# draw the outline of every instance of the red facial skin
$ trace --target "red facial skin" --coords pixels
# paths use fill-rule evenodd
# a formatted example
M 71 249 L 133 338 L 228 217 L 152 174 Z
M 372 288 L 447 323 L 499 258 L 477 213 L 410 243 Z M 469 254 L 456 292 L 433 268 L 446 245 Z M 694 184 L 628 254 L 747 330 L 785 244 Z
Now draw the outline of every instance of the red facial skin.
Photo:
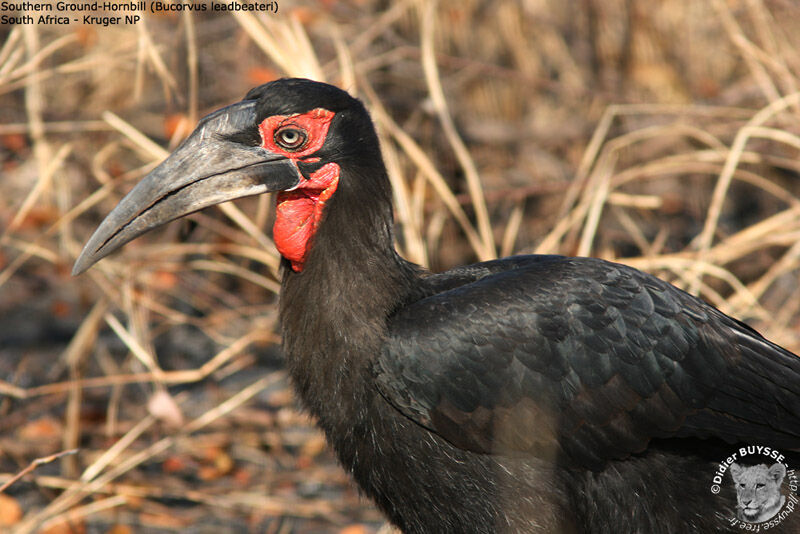
M 306 258 L 311 246 L 312 239 L 319 225 L 325 203 L 334 193 L 338 184 L 340 168 L 336 163 L 327 163 L 312 174 L 310 180 L 306 180 L 297 168 L 301 181 L 295 189 L 277 193 L 276 219 L 273 229 L 273 237 L 277 248 L 281 255 L 289 260 L 294 271 L 301 272 Z M 323 146 L 334 113 L 321 108 L 317 108 L 306 113 L 286 116 L 277 115 L 266 118 L 259 126 L 263 147 L 274 153 L 283 155 L 297 164 L 298 159 L 309 163 L 319 160 L 310 156 Z M 300 130 L 306 134 L 306 142 L 293 151 L 281 147 L 275 140 L 275 133 L 285 128 Z
M 273 238 L 280 253 L 291 262 L 292 269 L 298 272 L 302 271 L 306 257 L 310 249 L 313 236 L 318 228 L 325 203 L 335 192 L 339 178 L 339 166 L 335 163 L 328 163 L 311 175 L 312 179 L 303 181 L 295 190 L 277 193 L 276 219 L 273 229 Z

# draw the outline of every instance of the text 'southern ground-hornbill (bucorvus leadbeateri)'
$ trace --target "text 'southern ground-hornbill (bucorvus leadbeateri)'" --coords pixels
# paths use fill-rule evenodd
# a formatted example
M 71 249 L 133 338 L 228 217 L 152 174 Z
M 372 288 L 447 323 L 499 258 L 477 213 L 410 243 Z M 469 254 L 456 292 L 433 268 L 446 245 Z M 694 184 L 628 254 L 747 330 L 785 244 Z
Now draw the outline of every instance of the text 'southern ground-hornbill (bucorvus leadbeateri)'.
M 236 198 L 272 191 L 278 192 L 274 240 L 284 260 L 280 311 L 284 346 L 291 378 L 304 405 L 317 419 L 342 464 L 393 523 L 408 533 L 564 532 L 577 533 L 702 533 L 742 531 L 734 518 L 753 513 L 759 499 L 738 504 L 732 479 L 726 471 L 716 494 L 711 488 L 723 461 L 746 444 L 779 450 L 790 470 L 800 443 L 800 359 L 740 322 L 667 283 L 629 267 L 595 259 L 552 256 L 520 256 L 480 263 L 434 275 L 398 256 L 393 245 L 392 194 L 372 122 L 362 103 L 336 87 L 307 80 L 283 79 L 255 88 L 241 101 L 205 117 L 189 138 L 130 192 L 95 231 L 75 265 L 76 274 L 147 230 L 205 207 Z M 772 531 L 800 532 L 800 511 L 783 515 Z

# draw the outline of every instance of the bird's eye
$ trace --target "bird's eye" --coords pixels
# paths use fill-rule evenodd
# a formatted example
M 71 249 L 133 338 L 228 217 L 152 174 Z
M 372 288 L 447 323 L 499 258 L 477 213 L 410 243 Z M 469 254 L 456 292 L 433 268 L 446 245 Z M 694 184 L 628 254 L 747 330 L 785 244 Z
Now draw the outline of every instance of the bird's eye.
M 274 135 L 274 139 L 277 144 L 286 150 L 295 151 L 299 149 L 305 145 L 307 140 L 307 133 L 301 129 L 294 127 L 286 127 L 276 131 Z

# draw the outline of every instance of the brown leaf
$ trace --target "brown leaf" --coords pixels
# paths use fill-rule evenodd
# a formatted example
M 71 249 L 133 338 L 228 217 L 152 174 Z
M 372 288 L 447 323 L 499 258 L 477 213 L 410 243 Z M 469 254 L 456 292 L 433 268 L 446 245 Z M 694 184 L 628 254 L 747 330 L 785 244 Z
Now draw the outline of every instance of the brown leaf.
M 150 513 L 140 513 L 139 518 L 143 526 L 150 528 L 176 529 L 188 526 L 191 523 L 184 518 L 173 515 Z
M 262 67 L 253 67 L 248 70 L 246 75 L 249 83 L 252 85 L 260 85 L 274 80 L 280 77 L 279 73 L 273 69 Z
M 304 6 L 302 7 L 295 7 L 290 10 L 290 17 L 296 20 L 303 25 L 308 25 L 316 21 L 318 17 L 318 13 L 314 10 L 310 8 Z
M 40 531 L 40 534 L 86 534 L 86 526 L 84 521 L 61 521 L 47 526 Z
M 164 120 L 164 132 L 166 137 L 171 139 L 177 132 L 181 137 L 185 137 L 191 130 L 191 125 L 188 116 L 184 114 L 179 113 L 177 114 L 171 114 L 166 116 Z
M 71 307 L 69 303 L 61 299 L 57 299 L 52 302 L 51 307 L 51 312 L 54 316 L 63 318 L 68 317 L 71 313 Z
M 25 136 L 21 134 L 8 134 L 0 136 L 0 145 L 9 150 L 13 152 L 18 152 L 26 148 L 27 144 L 27 140 Z
M 214 465 L 220 474 L 226 474 L 230 473 L 234 466 L 234 462 L 230 455 L 224 452 L 215 458 Z
M 22 518 L 22 510 L 17 500 L 12 497 L 5 494 L 0 494 L 0 526 L 10 526 L 16 524 Z
M 81 25 L 76 27 L 75 33 L 78 44 L 85 48 L 89 48 L 95 45 L 97 41 L 98 36 L 96 30 L 90 26 L 86 25 Z
M 203 451 L 203 458 L 208 461 L 212 462 L 213 465 L 206 465 L 199 469 L 198 475 L 201 479 L 208 480 L 216 479 L 231 472 L 234 467 L 234 462 L 230 455 L 223 449 L 217 446 L 208 446 Z
M 33 206 L 27 213 L 20 223 L 17 229 L 24 230 L 36 230 L 52 224 L 61 216 L 56 208 L 47 206 Z
M 202 466 L 197 470 L 197 475 L 200 480 L 209 481 L 218 479 L 221 475 L 217 469 L 213 466 Z
M 245 469 L 240 469 L 234 470 L 233 477 L 237 484 L 243 487 L 247 487 L 250 483 L 252 476 L 250 472 Z
M 168 456 L 162 464 L 162 470 L 166 473 L 173 473 L 178 472 L 184 470 L 187 466 L 186 461 L 182 457 L 178 456 Z
M 23 426 L 18 430 L 18 437 L 23 440 L 30 441 L 53 439 L 61 435 L 63 431 L 63 426 L 60 422 L 53 418 L 47 416 L 42 418 L 29 422 Z
M 327 449 L 327 442 L 325 438 L 322 434 L 315 434 L 306 441 L 302 446 L 300 452 L 302 455 L 306 455 L 311 457 L 315 457 Z
M 339 530 L 339 534 L 368 534 L 367 526 L 360 524 L 352 524 L 354 525 L 349 525 Z
M 179 279 L 175 273 L 167 271 L 158 270 L 153 272 L 149 280 L 151 288 L 162 291 L 173 289 L 178 283 Z
M 149 413 L 168 425 L 174 427 L 179 427 L 183 425 L 184 419 L 181 411 L 177 404 L 169 393 L 165 390 L 157 390 L 150 398 L 147 405 Z

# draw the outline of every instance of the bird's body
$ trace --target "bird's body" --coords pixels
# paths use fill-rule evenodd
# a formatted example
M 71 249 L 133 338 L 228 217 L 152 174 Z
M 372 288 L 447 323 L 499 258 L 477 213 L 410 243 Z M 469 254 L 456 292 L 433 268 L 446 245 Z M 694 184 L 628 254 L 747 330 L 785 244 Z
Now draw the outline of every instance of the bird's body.
M 737 532 L 734 484 L 726 477 L 717 493 L 711 490 L 721 462 L 744 445 L 766 445 L 785 454 L 782 461 L 791 469 L 791 451 L 800 449 L 800 360 L 741 323 L 672 286 L 640 271 L 595 259 L 548 256 L 519 256 L 431 274 L 403 259 L 394 251 L 390 189 L 374 130 L 361 103 L 335 88 L 304 80 L 283 80 L 254 89 L 243 102 L 210 116 L 178 151 L 126 198 L 95 233 L 75 267 L 79 271 L 147 229 L 204 206 L 213 188 L 215 201 L 279 189 L 275 240 L 285 259 L 281 295 L 281 323 L 289 371 L 302 402 L 317 419 L 342 464 L 393 523 L 407 533 L 560 532 Z M 186 154 L 212 141 L 210 169 L 196 166 Z M 773 525 L 772 532 L 800 532 L 800 511 Z M 241 161 L 219 162 L 226 142 L 241 155 Z M 186 175 L 173 187 L 162 184 L 177 171 Z
M 732 335 L 756 336 L 753 341 L 774 348 L 750 330 L 662 281 L 623 266 L 586 258 L 522 256 L 455 269 L 432 276 L 397 257 L 392 262 L 361 258 L 366 262 L 354 272 L 348 266 L 313 262 L 313 253 L 301 275 L 287 269 L 282 283 L 284 345 L 291 374 L 305 405 L 317 418 L 342 463 L 366 492 L 404 532 L 732 532 L 727 517 L 735 517 L 732 493 L 714 495 L 709 489 L 718 463 L 738 447 L 722 440 L 691 438 L 705 434 L 703 413 L 688 409 L 689 399 L 709 406 L 712 403 L 690 389 L 694 376 L 708 388 L 715 381 L 736 380 L 736 366 L 714 361 L 714 358 L 736 360 L 736 354 L 709 353 L 711 344 L 727 345 Z M 642 330 L 653 354 L 661 342 L 666 358 L 697 359 L 702 368 L 687 364 L 671 375 L 663 368 L 648 380 L 634 363 L 630 371 L 582 359 L 605 357 L 598 346 L 591 352 L 591 343 L 619 343 L 618 355 L 632 339 L 618 339 L 621 325 L 604 335 L 585 325 L 585 340 L 575 334 L 584 325 L 579 317 L 601 296 L 586 288 L 595 284 L 609 295 L 604 305 L 595 310 L 597 325 L 619 310 L 619 316 L 660 330 Z M 798 414 L 784 411 L 774 426 L 762 422 L 748 426 L 744 420 L 715 430 L 732 443 L 771 443 L 773 447 L 797 447 Z M 620 425 L 590 427 L 598 434 L 582 434 L 580 420 L 611 421 L 638 409 L 643 423 L 637 432 Z M 312 312 L 302 305 L 301 294 L 328 294 L 321 282 L 337 274 L 315 272 L 317 264 L 334 270 L 343 278 L 331 287 L 331 297 L 317 300 Z M 565 349 L 555 348 L 547 359 L 543 350 L 527 351 L 524 344 L 556 339 L 556 332 L 564 329 Z M 650 309 L 631 295 L 660 290 L 662 301 Z M 591 405 L 581 405 L 586 383 L 595 383 L 597 398 Z M 768 419 L 780 406 L 756 407 L 751 415 Z M 799 362 L 784 361 L 796 392 Z M 698 325 L 697 338 L 685 334 L 684 319 Z M 548 312 L 547 327 L 525 314 Z M 765 384 L 751 376 L 754 400 Z M 648 405 L 633 389 L 652 390 Z M 644 347 L 629 357 L 644 361 L 648 356 Z M 482 426 L 481 410 L 497 409 Z M 334 289 L 350 286 L 354 290 L 348 296 Z M 672 377 L 686 382 L 669 386 Z M 590 345 L 582 350 L 575 345 L 582 341 Z M 575 299 L 587 300 L 583 306 L 575 305 Z M 381 266 L 371 274 L 367 265 Z

